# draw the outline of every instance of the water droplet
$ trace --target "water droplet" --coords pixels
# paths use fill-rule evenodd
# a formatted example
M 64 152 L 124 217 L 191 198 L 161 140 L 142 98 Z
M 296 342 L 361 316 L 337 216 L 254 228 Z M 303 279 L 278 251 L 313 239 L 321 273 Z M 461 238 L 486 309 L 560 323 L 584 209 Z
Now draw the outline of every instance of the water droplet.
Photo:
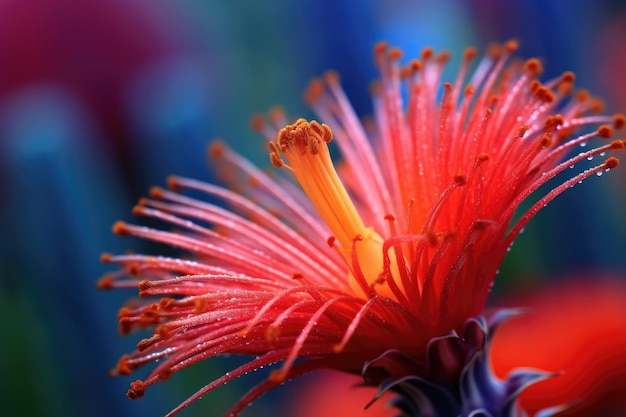
M 574 168 L 574 165 L 569 165 L 569 168 L 572 169 Z
M 579 179 L 578 184 L 582 184 L 582 182 L 584 181 L 580 180 Z
M 606 152 L 602 152 L 598 155 L 602 157 L 606 155 Z
M 603 174 L 603 172 L 601 171 L 599 171 L 595 174 L 598 176 L 602 176 Z
M 592 159 L 593 161 L 593 155 L 591 155 L 587 157 L 587 160 L 591 161 Z
M 586 147 L 587 146 L 587 142 L 582 142 L 580 145 L 580 147 Z

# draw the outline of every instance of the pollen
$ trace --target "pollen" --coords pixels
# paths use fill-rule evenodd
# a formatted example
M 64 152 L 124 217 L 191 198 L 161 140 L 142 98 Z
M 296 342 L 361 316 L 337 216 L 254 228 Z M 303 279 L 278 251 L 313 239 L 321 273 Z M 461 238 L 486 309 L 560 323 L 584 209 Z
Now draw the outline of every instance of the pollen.
M 285 166 L 291 170 L 309 198 L 333 234 L 332 240 L 329 239 L 329 246 L 337 248 L 351 269 L 348 278 L 350 286 L 354 292 L 363 296 L 369 296 L 372 288 L 378 293 L 394 298 L 388 283 L 378 283 L 379 276 L 384 272 L 383 251 L 384 239 L 371 227 L 366 226 L 350 198 L 333 165 L 328 147 L 333 138 L 332 131 L 327 125 L 300 119 L 293 124 L 287 126 L 279 131 L 276 142 L 270 142 L 270 158 L 274 166 L 280 167 Z M 335 240 L 339 242 L 339 247 L 335 247 Z M 391 271 L 392 276 L 398 276 L 395 272 Z M 286 163 L 280 155 L 284 155 Z

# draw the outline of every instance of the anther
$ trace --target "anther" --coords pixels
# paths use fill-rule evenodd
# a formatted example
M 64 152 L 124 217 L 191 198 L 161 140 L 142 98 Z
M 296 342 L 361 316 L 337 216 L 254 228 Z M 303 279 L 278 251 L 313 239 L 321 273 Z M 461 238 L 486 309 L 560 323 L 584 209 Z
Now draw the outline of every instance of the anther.
M 396 61 L 401 59 L 403 55 L 403 53 L 401 49 L 396 47 L 393 47 L 389 52 L 388 56 L 390 60 L 392 60 Z
M 573 72 L 569 71 L 566 72 L 562 74 L 562 82 L 571 83 L 575 81 L 575 75 Z
M 308 105 L 312 105 L 316 103 L 325 92 L 325 88 L 323 83 L 321 79 L 318 78 L 311 80 L 309 84 L 304 93 L 304 100 Z
M 226 146 L 224 142 L 220 140 L 212 140 L 208 147 L 208 154 L 210 158 L 217 159 L 222 158 L 225 150 Z M 253 125 L 253 124 L 252 120 L 251 123 L 253 130 L 256 130 Z M 253 118 L 251 119 L 254 119 L 254 115 Z
M 100 278 L 97 283 L 97 288 L 101 290 L 109 290 L 113 288 L 114 281 L 115 281 L 113 276 L 109 274 L 107 274 Z
M 250 119 L 250 126 L 252 130 L 258 133 L 262 133 L 265 126 L 265 121 L 262 115 L 257 113 L 258 114 L 253 114 L 251 118 Z
M 507 53 L 512 53 L 516 51 L 519 47 L 519 42 L 515 40 L 510 40 L 505 43 L 504 47 Z
M 614 118 L 614 125 L 615 129 L 621 129 L 626 123 L 626 117 L 622 114 L 616 114 Z
M 613 129 L 611 126 L 605 125 L 603 125 L 598 128 L 598 135 L 603 138 L 611 138 L 613 134 Z
M 173 191 L 178 191 L 182 188 L 179 179 L 175 176 L 168 176 L 167 180 L 166 178 L 166 183 L 168 188 Z
M 525 69 L 532 77 L 537 76 L 542 73 L 543 70 L 542 65 L 539 59 L 535 58 L 531 58 L 526 61 L 525 65 Z
M 116 367 L 116 371 L 118 375 L 129 375 L 132 373 L 133 369 L 129 362 L 130 358 L 130 356 L 126 354 L 125 353 L 118 361 Z
M 617 167 L 619 165 L 619 161 L 617 158 L 613 157 L 609 157 L 605 162 L 605 166 L 609 169 L 613 169 Z
M 143 397 L 145 392 L 145 387 L 144 383 L 140 380 L 137 380 L 131 383 L 131 387 L 127 392 L 127 398 L 134 400 Z
M 464 60 L 469 62 L 470 61 L 476 56 L 478 52 L 477 48 L 473 47 L 469 47 L 467 48 L 466 48 L 463 54 L 463 56 Z
M 130 233 L 129 232 L 128 228 L 125 222 L 121 221 L 116 221 L 112 228 L 113 233 L 118 235 L 121 236 L 126 236 Z
M 460 186 L 462 186 L 466 184 L 466 176 L 463 174 L 459 174 L 461 173 L 453 175 L 453 179 L 456 184 Z

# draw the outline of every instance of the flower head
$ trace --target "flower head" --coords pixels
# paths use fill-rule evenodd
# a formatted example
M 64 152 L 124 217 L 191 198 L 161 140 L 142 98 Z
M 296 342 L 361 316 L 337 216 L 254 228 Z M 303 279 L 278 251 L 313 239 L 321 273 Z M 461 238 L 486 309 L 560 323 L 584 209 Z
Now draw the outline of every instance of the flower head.
M 256 116 L 253 127 L 268 137 L 271 163 L 280 168 L 278 177 L 266 174 L 220 143 L 209 151 L 229 189 L 175 176 L 169 180 L 170 191 L 157 188 L 133 210 L 135 214 L 161 219 L 180 230 L 165 231 L 117 222 L 113 231 L 174 246 L 192 255 L 192 259 L 142 255 L 104 255 L 104 261 L 117 263 L 121 269 L 101 280 L 102 288 L 138 288 L 142 300 L 122 308 L 119 315 L 121 332 L 155 326 L 154 335 L 138 343 L 136 351 L 118 361 L 117 373 L 125 374 L 161 358 L 143 381 L 133 382 L 128 397 L 139 398 L 147 387 L 198 361 L 227 353 L 257 356 L 246 364 L 203 387 L 171 413 L 175 413 L 217 387 L 249 371 L 281 361 L 266 381 L 252 390 L 230 411 L 233 415 L 258 396 L 287 379 L 324 368 L 364 375 L 365 381 L 407 395 L 435 384 L 440 395 L 451 395 L 463 410 L 482 407 L 483 395 L 467 400 L 462 392 L 472 391 L 463 381 L 489 383 L 485 354 L 488 331 L 498 320 L 479 319 L 499 265 L 517 235 L 530 219 L 559 193 L 588 177 L 613 168 L 619 163 L 613 156 L 569 178 L 534 200 L 531 208 L 514 219 L 517 208 L 551 179 L 588 158 L 625 147 L 621 140 L 606 143 L 567 159 L 571 150 L 595 138 L 609 138 L 625 117 L 597 115 L 600 105 L 583 92 L 572 96 L 573 73 L 542 83 L 537 80 L 542 68 L 538 59 L 508 63 L 516 43 L 494 47 L 474 66 L 475 49 L 467 49 L 455 83 L 439 85 L 448 55 L 427 49 L 406 67 L 400 67 L 401 52 L 381 44 L 375 47 L 375 59 L 382 77 L 373 87 L 374 123 L 360 123 L 333 72 L 312 83 L 305 98 L 325 124 L 303 120 L 288 125 L 281 111 L 271 112 L 269 123 Z M 501 408 L 516 409 L 507 394 L 540 376 L 529 375 L 504 383 L 498 394 L 488 393 Z M 328 147 L 334 139 L 346 162 L 336 170 Z M 223 202 L 228 208 L 184 195 L 189 190 Z M 403 90 L 409 99 L 403 106 Z M 571 136 L 582 128 L 585 134 Z

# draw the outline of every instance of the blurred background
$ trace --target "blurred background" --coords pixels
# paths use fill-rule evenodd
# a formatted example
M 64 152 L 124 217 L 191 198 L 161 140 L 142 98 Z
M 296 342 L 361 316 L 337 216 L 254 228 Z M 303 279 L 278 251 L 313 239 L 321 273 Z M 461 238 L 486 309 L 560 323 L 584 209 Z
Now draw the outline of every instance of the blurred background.
M 121 354 L 132 351 L 138 338 L 117 336 L 116 311 L 133 293 L 96 291 L 95 281 L 109 269 L 98 262 L 101 252 L 142 251 L 142 242 L 115 237 L 109 230 L 115 219 L 131 220 L 130 208 L 154 184 L 162 185 L 167 175 L 173 173 L 213 181 L 205 156 L 206 143 L 218 136 L 259 164 L 268 165 L 263 139 L 249 130 L 249 115 L 280 103 L 291 116 L 313 117 L 300 98 L 308 80 L 328 69 L 336 69 L 359 115 L 366 116 L 371 110 L 366 87 L 376 76 L 370 49 L 378 39 L 404 48 L 406 57 L 416 56 L 424 46 L 450 50 L 458 57 L 465 46 L 517 38 L 521 43 L 520 56 L 544 58 L 546 79 L 572 69 L 578 84 L 605 98 L 608 112 L 626 111 L 626 1 L 618 0 L 563 2 L 559 0 L 518 0 L 358 1 L 316 0 L 291 1 L 127 0 L 4 0 L 0 1 L 0 347 L 0 393 L 3 416 L 158 416 L 166 413 L 195 390 L 236 364 L 236 359 L 212 360 L 149 389 L 144 400 L 130 401 L 124 396 L 129 382 L 142 376 L 110 378 L 106 375 Z M 599 179 L 595 177 L 557 199 L 533 221 L 506 260 L 496 285 L 496 295 L 521 282 L 525 286 L 577 276 L 593 277 L 600 273 L 626 278 L 625 166 Z M 217 416 L 257 379 L 266 377 L 263 371 L 240 382 L 227 385 L 180 415 Z M 305 381 L 287 385 L 256 402 L 243 416 L 275 416 L 277 404 L 305 385 Z

